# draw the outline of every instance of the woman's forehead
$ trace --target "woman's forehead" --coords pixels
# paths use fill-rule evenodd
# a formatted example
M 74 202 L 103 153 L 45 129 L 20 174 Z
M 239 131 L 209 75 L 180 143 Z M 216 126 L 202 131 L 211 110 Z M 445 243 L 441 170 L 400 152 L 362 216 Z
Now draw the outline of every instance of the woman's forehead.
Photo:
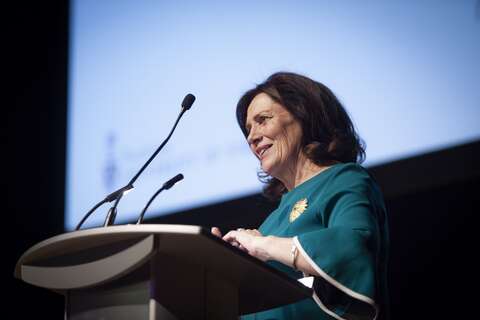
M 265 111 L 275 111 L 282 107 L 277 103 L 268 95 L 264 93 L 260 93 L 253 98 L 246 111 L 246 122 L 250 121 L 254 117 L 258 114 Z

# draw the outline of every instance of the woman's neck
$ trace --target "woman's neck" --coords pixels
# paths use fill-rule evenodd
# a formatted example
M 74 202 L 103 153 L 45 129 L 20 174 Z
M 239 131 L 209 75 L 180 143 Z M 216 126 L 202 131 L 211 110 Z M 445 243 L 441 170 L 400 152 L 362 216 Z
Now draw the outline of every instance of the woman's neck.
M 302 154 L 301 154 L 295 163 L 291 166 L 279 177 L 277 177 L 284 185 L 289 191 L 318 174 L 331 166 L 324 166 L 315 164 L 315 163 Z

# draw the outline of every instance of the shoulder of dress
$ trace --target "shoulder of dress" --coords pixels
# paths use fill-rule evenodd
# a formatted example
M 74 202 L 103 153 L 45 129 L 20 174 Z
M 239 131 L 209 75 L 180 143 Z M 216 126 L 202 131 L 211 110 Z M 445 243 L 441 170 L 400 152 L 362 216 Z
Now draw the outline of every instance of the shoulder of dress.
M 367 190 L 378 189 L 378 186 L 375 180 L 365 168 L 359 164 L 355 163 L 344 163 L 337 166 L 334 172 L 332 172 L 326 187 L 333 191 L 339 191 L 348 189 Z
M 371 177 L 367 169 L 360 165 L 361 164 L 353 163 L 345 163 L 339 165 L 331 169 L 334 169 L 332 173 L 332 178 L 358 178 L 371 179 Z

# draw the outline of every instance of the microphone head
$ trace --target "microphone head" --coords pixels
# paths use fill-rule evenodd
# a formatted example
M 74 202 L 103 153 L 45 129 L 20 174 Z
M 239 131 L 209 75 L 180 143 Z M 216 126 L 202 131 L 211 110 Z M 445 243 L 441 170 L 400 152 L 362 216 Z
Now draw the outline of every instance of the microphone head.
M 178 183 L 176 182 L 183 180 L 184 178 L 183 174 L 179 173 L 181 174 L 178 174 L 170 180 L 174 183 Z
M 163 185 L 163 188 L 166 190 L 170 189 L 173 185 L 179 181 L 180 181 L 184 178 L 183 174 L 177 174 L 176 176 L 172 178 Z
M 196 98 L 195 97 L 193 94 L 190 93 L 185 96 L 181 105 L 183 109 L 188 110 L 190 109 L 194 102 Z

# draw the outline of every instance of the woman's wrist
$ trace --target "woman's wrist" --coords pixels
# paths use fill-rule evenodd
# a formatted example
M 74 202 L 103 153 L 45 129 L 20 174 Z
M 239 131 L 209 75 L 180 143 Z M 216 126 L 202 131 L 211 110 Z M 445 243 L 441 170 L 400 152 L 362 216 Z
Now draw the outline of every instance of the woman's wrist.
M 259 238 L 259 241 L 256 247 L 257 255 L 261 257 L 261 260 L 266 261 L 273 260 L 274 258 L 272 255 L 272 250 L 274 249 L 275 243 L 275 238 L 277 237 L 272 236 L 268 235 L 270 236 L 266 236 Z
M 261 250 L 263 251 L 264 261 L 275 260 L 287 265 L 291 267 L 292 261 L 291 248 L 294 243 L 292 238 L 287 238 L 272 236 L 265 236 L 261 245 Z

